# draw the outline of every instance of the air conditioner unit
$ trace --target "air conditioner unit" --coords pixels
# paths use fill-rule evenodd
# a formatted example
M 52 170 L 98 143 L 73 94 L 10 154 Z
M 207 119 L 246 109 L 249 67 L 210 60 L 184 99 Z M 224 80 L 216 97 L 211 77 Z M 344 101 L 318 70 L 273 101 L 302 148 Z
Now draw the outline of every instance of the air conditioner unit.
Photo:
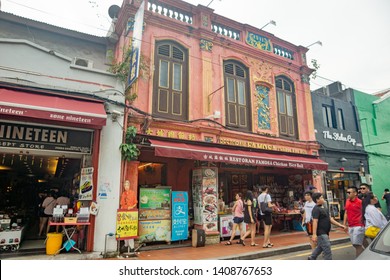
M 372 175 L 368 174 L 366 174 L 365 178 L 366 176 L 366 183 L 370 185 L 373 185 L 373 179 Z
M 93 61 L 87 59 L 75 57 L 73 61 L 73 64 L 79 66 L 89 68 L 93 68 Z

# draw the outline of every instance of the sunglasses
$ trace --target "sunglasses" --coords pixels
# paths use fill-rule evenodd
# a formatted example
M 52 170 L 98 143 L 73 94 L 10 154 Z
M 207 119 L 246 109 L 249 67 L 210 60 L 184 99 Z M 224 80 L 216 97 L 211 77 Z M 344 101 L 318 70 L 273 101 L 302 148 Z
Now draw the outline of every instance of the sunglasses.
M 365 189 L 367 188 L 364 187 L 359 188 L 360 190 Z
M 346 192 L 347 194 L 351 194 L 351 192 Z

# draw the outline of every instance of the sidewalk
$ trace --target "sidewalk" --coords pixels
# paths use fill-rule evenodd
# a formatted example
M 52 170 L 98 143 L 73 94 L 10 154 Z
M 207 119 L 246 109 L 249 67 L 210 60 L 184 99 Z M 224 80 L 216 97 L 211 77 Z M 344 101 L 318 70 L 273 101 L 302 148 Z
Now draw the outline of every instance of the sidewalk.
M 209 259 L 214 260 L 238 260 L 263 258 L 292 252 L 310 249 L 308 237 L 305 232 L 299 231 L 292 231 L 294 232 L 284 233 L 276 232 L 271 235 L 271 242 L 275 245 L 271 248 L 262 248 L 263 235 L 256 235 L 256 242 L 260 245 L 254 247 L 250 246 L 250 239 L 246 240 L 246 247 L 235 243 L 235 239 L 232 246 L 226 246 L 224 240 L 220 244 L 210 245 L 196 248 L 188 246 L 184 247 L 154 250 L 143 250 L 135 257 L 128 258 L 118 257 L 109 259 L 112 260 L 201 260 Z M 103 259 L 101 252 L 93 252 L 91 253 L 61 253 L 55 256 L 51 255 L 16 256 L 8 258 L 8 257 L 3 260 L 94 260 Z M 338 229 L 330 232 L 330 237 L 332 245 L 350 242 L 348 235 L 343 231 Z

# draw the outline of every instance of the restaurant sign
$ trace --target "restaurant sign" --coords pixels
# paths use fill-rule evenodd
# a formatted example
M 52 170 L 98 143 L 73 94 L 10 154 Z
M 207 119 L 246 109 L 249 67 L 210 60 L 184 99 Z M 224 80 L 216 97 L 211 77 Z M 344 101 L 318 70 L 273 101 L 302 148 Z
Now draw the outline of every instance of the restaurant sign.
M 67 129 L 63 128 L 39 125 L 22 124 L 16 123 L 0 122 L 0 147 L 7 148 L 41 150 L 58 151 L 76 153 L 90 154 L 92 149 L 93 132 L 91 131 Z
M 335 141 L 344 142 L 351 144 L 351 145 L 361 147 L 362 145 L 361 143 L 357 143 L 355 138 L 348 134 L 349 135 L 344 135 L 343 133 L 335 132 L 331 133 L 330 131 L 323 131 L 323 135 L 324 139 L 327 139 Z
M 261 35 L 250 32 L 247 33 L 246 43 L 251 46 L 258 49 L 265 51 L 272 52 L 272 44 L 270 39 Z

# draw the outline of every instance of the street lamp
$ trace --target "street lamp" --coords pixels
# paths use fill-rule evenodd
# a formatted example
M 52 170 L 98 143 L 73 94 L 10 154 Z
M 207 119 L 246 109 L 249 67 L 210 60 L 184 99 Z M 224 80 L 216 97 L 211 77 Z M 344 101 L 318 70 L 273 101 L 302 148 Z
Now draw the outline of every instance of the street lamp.
M 259 29 L 261 30 L 267 26 L 267 25 L 271 24 L 275 26 L 276 26 L 276 22 L 274 20 L 270 20 L 269 22 Z
M 317 41 L 305 47 L 308 48 L 309 48 L 309 47 L 314 45 L 317 44 L 321 46 L 322 46 L 322 42 L 321 41 Z
M 209 7 L 212 3 L 214 0 L 211 0 L 207 6 L 205 7 Z M 220 1 L 222 0 L 218 0 Z

